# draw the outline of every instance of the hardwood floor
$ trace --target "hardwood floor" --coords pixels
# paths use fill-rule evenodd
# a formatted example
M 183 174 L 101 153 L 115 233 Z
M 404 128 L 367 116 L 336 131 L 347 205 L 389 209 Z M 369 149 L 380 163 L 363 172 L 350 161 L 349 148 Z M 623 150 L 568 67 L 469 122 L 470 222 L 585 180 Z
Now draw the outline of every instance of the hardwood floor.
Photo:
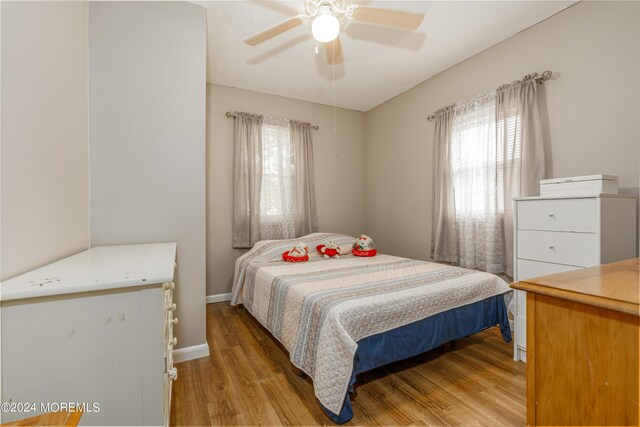
M 496 327 L 487 331 L 446 345 L 422 355 L 359 375 L 352 398 L 354 417 L 347 425 L 525 425 L 525 364 L 512 360 L 512 345 L 504 343 Z M 311 380 L 299 378 L 284 349 L 242 308 L 231 307 L 228 303 L 207 304 L 207 337 L 211 355 L 207 357 L 178 364 L 179 378 L 174 384 L 171 425 L 332 425 L 331 420 L 323 413 L 315 399 Z

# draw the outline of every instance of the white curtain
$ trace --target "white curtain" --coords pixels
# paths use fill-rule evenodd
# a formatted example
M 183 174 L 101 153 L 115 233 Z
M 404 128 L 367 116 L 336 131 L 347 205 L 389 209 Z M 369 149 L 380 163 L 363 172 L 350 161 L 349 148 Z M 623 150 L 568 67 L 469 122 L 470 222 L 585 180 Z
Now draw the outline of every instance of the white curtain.
M 456 230 L 456 216 L 454 200 L 453 181 L 450 140 L 455 113 L 454 106 L 448 106 L 435 112 L 436 117 L 434 134 L 433 175 L 432 226 L 431 258 L 437 261 L 442 261 L 454 263 L 458 261 L 458 246 Z
M 263 169 L 260 205 L 260 221 L 261 239 L 265 240 L 295 238 L 294 203 L 293 162 L 294 158 L 291 137 L 291 129 L 289 121 L 270 118 L 264 118 L 263 123 Z
M 498 148 L 496 143 L 495 92 L 481 96 L 470 102 L 456 105 L 451 137 L 452 181 L 454 192 L 455 218 L 455 228 L 458 244 L 458 251 L 456 263 L 463 267 L 492 272 L 504 272 L 503 235 L 501 226 L 503 209 L 499 195 L 503 186 L 499 174 Z
M 244 113 L 237 113 L 234 123 L 234 173 L 233 222 L 233 248 L 249 248 L 260 239 L 260 190 L 262 182 L 262 117 Z
M 544 160 L 543 143 L 537 101 L 535 75 L 530 75 L 519 81 L 499 87 L 496 91 L 481 95 L 472 100 L 442 109 L 436 113 L 432 247 L 433 260 L 455 263 L 463 267 L 513 275 L 513 198 L 537 194 L 538 182 L 544 175 Z
M 545 165 L 542 128 L 537 97 L 538 84 L 535 80 L 536 74 L 526 76 L 521 80 L 498 88 L 496 94 L 497 143 L 503 158 L 502 177 L 504 184 L 503 198 L 504 214 L 503 226 L 504 232 L 506 258 L 505 263 L 505 272 L 513 277 L 513 198 L 530 196 L 539 194 L 539 181 L 544 178 L 545 170 Z
M 311 134 L 311 125 L 308 123 L 297 122 L 292 120 L 290 123 L 291 127 L 291 140 L 294 156 L 293 160 L 294 180 L 294 188 L 293 197 L 294 213 L 295 235 L 298 237 L 318 231 L 318 223 L 315 192 L 314 173 L 314 165 L 313 146 Z

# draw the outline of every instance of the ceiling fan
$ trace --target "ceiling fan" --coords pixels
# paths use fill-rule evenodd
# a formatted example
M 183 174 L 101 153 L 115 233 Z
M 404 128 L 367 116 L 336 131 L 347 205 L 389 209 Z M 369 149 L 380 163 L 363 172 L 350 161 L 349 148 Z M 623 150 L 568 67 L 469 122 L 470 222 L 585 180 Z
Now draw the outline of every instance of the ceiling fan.
M 319 42 L 324 43 L 328 63 L 332 65 L 341 63 L 343 59 L 339 35 L 341 26 L 347 25 L 350 21 L 354 21 L 409 30 L 414 30 L 418 28 L 424 19 L 424 14 L 377 8 L 354 4 L 346 0 L 305 0 L 303 4 L 304 12 L 247 38 L 243 41 L 249 45 L 256 45 L 305 23 L 311 26 L 313 37 Z

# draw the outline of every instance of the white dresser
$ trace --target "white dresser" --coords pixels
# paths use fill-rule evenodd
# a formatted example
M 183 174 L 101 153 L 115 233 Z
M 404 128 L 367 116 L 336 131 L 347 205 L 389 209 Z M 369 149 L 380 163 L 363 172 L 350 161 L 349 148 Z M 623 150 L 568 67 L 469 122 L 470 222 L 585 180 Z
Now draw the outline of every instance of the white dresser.
M 583 268 L 635 257 L 637 240 L 636 221 L 636 198 L 632 196 L 604 194 L 597 196 L 514 198 L 514 277 L 516 281 Z M 516 291 L 515 321 L 514 359 L 526 361 L 526 292 Z
M 1 411 L 1 421 L 6 422 L 73 405 L 84 408 L 81 425 L 168 425 L 171 399 L 171 384 L 178 374 L 172 363 L 172 350 L 177 341 L 173 336 L 175 304 L 173 298 L 176 243 L 97 247 L 6 281 L 0 284 L 1 324 L 1 397 L 3 409 L 11 408 L 15 411 Z

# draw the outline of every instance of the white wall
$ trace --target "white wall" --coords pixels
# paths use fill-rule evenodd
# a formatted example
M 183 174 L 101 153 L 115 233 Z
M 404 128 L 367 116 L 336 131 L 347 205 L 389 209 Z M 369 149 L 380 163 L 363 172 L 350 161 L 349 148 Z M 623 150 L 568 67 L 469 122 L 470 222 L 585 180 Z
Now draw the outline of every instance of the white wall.
M 89 245 L 88 202 L 87 73 L 87 2 L 6 2 L 1 3 L 1 138 L 0 279 L 4 280 L 59 259 L 86 249 Z
M 540 100 L 546 144 L 547 178 L 601 173 L 619 175 L 621 192 L 638 195 L 640 150 L 640 50 L 640 2 L 581 2 L 539 24 L 445 71 L 410 90 L 367 112 L 367 193 L 366 197 L 367 229 L 382 250 L 392 254 L 422 259 L 428 258 L 430 252 L 432 180 L 433 122 L 426 121 L 426 116 L 441 107 L 459 100 L 467 99 L 532 72 L 554 71 L 554 78 L 540 87 Z
M 319 130 L 312 130 L 317 206 L 320 232 L 339 232 L 354 235 L 364 232 L 365 216 L 365 115 L 361 112 L 343 109 L 336 109 L 337 127 L 334 120 L 334 109 L 329 106 L 223 86 L 207 84 L 207 295 L 230 293 L 235 259 L 245 251 L 232 249 L 233 149 L 233 120 L 225 117 L 226 111 L 244 111 L 311 122 L 320 126 Z
M 91 243 L 95 245 L 178 241 L 178 265 L 176 287 L 177 315 L 180 319 L 177 330 L 178 348 L 205 343 L 205 110 L 206 16 L 204 8 L 185 2 L 92 2 L 89 7 L 89 85 L 91 176 Z

